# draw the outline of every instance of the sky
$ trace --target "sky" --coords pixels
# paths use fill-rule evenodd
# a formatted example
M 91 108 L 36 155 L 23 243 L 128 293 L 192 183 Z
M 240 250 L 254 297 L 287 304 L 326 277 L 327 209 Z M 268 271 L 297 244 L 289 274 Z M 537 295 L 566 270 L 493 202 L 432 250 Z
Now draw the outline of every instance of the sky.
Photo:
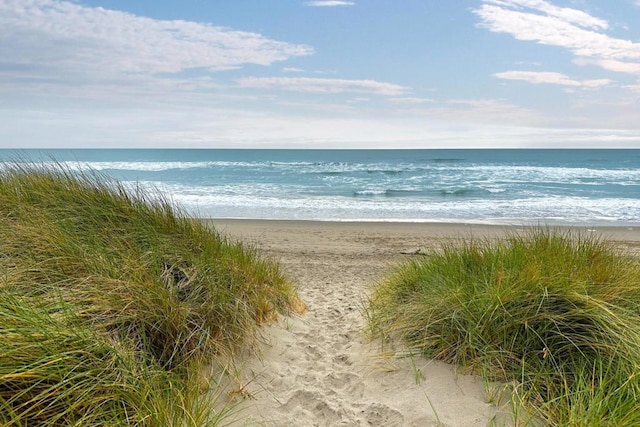
M 0 148 L 524 148 L 640 148 L 640 0 L 221 0 L 0 0 Z

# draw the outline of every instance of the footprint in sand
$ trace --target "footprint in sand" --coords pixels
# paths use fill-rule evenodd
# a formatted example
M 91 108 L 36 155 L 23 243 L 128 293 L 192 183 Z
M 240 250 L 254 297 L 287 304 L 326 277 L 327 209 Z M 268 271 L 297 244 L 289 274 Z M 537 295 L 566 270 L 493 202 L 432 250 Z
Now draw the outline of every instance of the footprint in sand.
M 312 361 L 314 362 L 324 358 L 326 353 L 317 347 L 312 345 L 307 345 L 305 348 L 305 356 L 307 360 L 308 361 Z
M 370 405 L 362 411 L 362 413 L 367 422 L 372 426 L 384 426 L 388 427 L 403 426 L 404 422 L 404 418 L 400 412 L 392 409 L 385 405 L 375 403 Z
M 360 377 L 358 375 L 350 373 L 340 373 L 332 372 L 325 376 L 323 383 L 327 388 L 337 390 L 341 390 L 345 388 L 351 384 L 356 382 L 360 380 Z
M 322 384 L 327 389 L 334 390 L 348 397 L 352 401 L 361 399 L 364 395 L 365 390 L 365 386 L 362 380 L 362 377 L 358 375 L 346 372 L 333 372 L 325 376 Z
M 297 390 L 282 408 L 289 412 L 294 413 L 303 417 L 302 419 L 309 419 L 322 420 L 322 425 L 335 425 L 344 419 L 344 409 L 334 409 L 327 401 L 323 399 L 323 395 L 318 392 L 307 391 L 303 390 Z
M 333 359 L 333 363 L 349 366 L 351 366 L 353 363 L 349 355 L 345 354 L 337 354 Z

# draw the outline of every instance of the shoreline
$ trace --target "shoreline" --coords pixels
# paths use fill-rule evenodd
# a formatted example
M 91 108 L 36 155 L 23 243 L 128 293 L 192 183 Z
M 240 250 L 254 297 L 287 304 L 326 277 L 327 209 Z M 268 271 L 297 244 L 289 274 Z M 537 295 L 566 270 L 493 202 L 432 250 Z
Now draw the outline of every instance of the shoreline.
M 247 219 L 225 218 L 199 218 L 198 220 L 212 224 L 221 232 L 227 230 L 233 233 L 249 233 L 260 230 L 279 230 L 283 232 L 296 229 L 322 229 L 349 232 L 361 232 L 372 231 L 378 233 L 389 234 L 389 238 L 394 238 L 394 233 L 398 234 L 398 238 L 407 233 L 417 233 L 428 237 L 467 238 L 471 236 L 495 238 L 503 237 L 513 232 L 521 232 L 534 228 L 541 227 L 556 230 L 595 233 L 604 238 L 619 242 L 640 243 L 640 225 L 566 225 L 492 224 L 457 222 L 370 221 L 316 220 L 286 219 Z
M 622 222 L 618 223 L 606 222 L 600 222 L 586 223 L 580 222 L 574 223 L 566 222 L 540 221 L 539 223 L 527 222 L 515 223 L 517 222 L 499 222 L 472 220 L 448 220 L 444 219 L 440 220 L 436 219 L 421 220 L 407 219 L 344 219 L 310 219 L 302 218 L 294 219 L 272 218 L 230 217 L 193 217 L 194 219 L 206 221 L 219 221 L 238 222 L 242 221 L 269 222 L 313 223 L 337 223 L 360 224 L 414 224 L 437 225 L 460 225 L 496 227 L 536 227 L 561 228 L 595 228 L 616 229 L 623 228 L 636 229 L 640 228 L 640 222 Z

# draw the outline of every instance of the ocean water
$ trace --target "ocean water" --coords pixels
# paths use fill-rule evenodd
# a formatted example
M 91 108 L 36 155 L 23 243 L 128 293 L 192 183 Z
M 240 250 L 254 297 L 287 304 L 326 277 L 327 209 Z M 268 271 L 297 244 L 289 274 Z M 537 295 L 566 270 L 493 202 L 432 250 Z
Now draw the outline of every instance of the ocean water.
M 4 150 L 0 152 L 0 161 L 58 162 L 73 170 L 95 170 L 115 178 L 132 187 L 137 185 L 159 191 L 194 217 L 360 221 L 401 221 L 512 224 L 556 224 L 640 226 L 640 150 L 214 150 L 104 150 Z

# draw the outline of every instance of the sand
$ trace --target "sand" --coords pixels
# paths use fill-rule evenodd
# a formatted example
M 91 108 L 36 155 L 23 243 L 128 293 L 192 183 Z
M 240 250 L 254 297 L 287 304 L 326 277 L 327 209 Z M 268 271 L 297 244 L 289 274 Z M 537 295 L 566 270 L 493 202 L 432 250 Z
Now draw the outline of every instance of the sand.
M 487 402 L 489 398 L 480 377 L 458 373 L 452 366 L 420 357 L 396 357 L 403 349 L 381 348 L 378 342 L 369 342 L 363 333 L 365 322 L 362 310 L 372 287 L 392 264 L 405 257 L 417 256 L 447 240 L 474 237 L 499 238 L 516 229 L 497 226 L 454 224 L 363 223 L 291 221 L 212 220 L 218 230 L 234 239 L 240 239 L 256 246 L 266 255 L 280 262 L 285 273 L 298 285 L 300 295 L 309 307 L 305 315 L 286 318 L 262 330 L 263 340 L 256 352 L 240 362 L 241 372 L 232 396 L 238 404 L 235 418 L 239 425 L 279 426 L 484 426 L 496 419 L 499 425 L 511 425 L 509 403 L 497 406 Z M 640 253 L 640 227 L 628 228 L 588 228 L 585 232 L 606 235 L 628 250 Z

